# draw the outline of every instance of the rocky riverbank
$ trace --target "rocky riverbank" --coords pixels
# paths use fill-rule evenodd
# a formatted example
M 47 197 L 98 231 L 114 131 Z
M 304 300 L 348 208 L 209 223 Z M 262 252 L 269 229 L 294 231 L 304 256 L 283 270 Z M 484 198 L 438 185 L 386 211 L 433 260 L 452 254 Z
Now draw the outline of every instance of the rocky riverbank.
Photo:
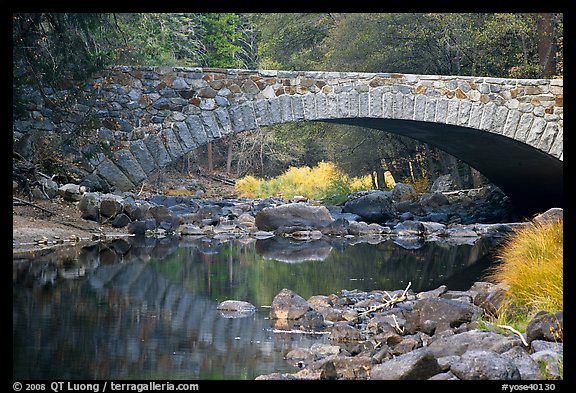
M 504 288 L 487 282 L 477 282 L 467 291 L 450 290 L 443 285 L 433 290 L 415 293 L 409 287 L 392 291 L 376 290 L 367 292 L 355 290 L 335 294 L 311 296 L 307 301 L 289 289 L 283 289 L 273 300 L 269 315 L 277 334 L 328 334 L 328 344 L 318 343 L 308 348 L 294 349 L 285 354 L 285 360 L 294 366 L 294 373 L 275 373 L 257 376 L 256 380 L 328 379 L 363 380 L 522 380 L 561 379 L 563 374 L 563 313 L 539 312 L 529 323 L 525 333 L 521 334 L 508 326 L 490 324 L 485 317 L 494 313 L 501 301 Z M 229 314 L 235 306 L 229 304 L 225 308 Z M 242 304 L 242 312 L 246 312 L 246 305 Z
M 504 289 L 489 283 L 479 282 L 466 291 L 454 291 L 442 286 L 430 291 L 415 293 L 409 287 L 392 291 L 343 291 L 339 294 L 317 295 L 306 300 L 286 288 L 273 299 L 270 316 L 277 334 L 327 334 L 329 343 L 291 351 L 285 358 L 295 366 L 295 372 L 263 375 L 256 379 L 556 379 L 563 376 L 563 314 L 539 313 L 529 324 L 525 334 L 517 334 L 507 327 L 493 326 L 484 318 L 497 310 Z M 393 190 L 364 192 L 351 195 L 346 203 L 340 206 L 324 206 L 304 198 L 251 200 L 239 198 L 211 199 L 188 196 L 140 195 L 128 192 L 120 193 L 92 192 L 77 185 L 65 185 L 55 189 L 52 198 L 61 199 L 61 203 L 50 205 L 50 200 L 15 206 L 14 210 L 26 207 L 39 215 L 57 218 L 44 228 L 35 221 L 20 222 L 21 216 L 14 215 L 14 249 L 18 249 L 18 240 L 25 239 L 46 248 L 86 239 L 97 240 L 126 236 L 146 236 L 209 237 L 217 240 L 276 237 L 307 241 L 325 237 L 345 239 L 349 241 L 380 241 L 391 238 L 404 248 L 417 248 L 425 241 L 473 243 L 481 237 L 502 237 L 516 227 L 560 216 L 563 209 L 553 209 L 531 220 L 507 221 L 512 217 L 507 199 L 500 191 L 491 187 L 469 190 L 448 190 L 439 186 L 427 194 L 417 195 L 411 187 L 398 183 Z M 234 303 L 222 306 L 221 312 L 250 314 L 252 307 L 242 303 L 243 310 L 234 310 Z M 18 236 L 25 227 L 28 235 Z M 53 232 L 57 226 L 62 232 Z
M 279 198 L 251 199 L 230 197 L 226 198 L 205 198 L 199 190 L 192 196 L 171 196 L 150 192 L 113 192 L 90 191 L 89 187 L 71 183 L 59 186 L 54 182 L 43 184 L 43 200 L 35 188 L 38 199 L 27 205 L 23 199 L 15 198 L 14 214 L 13 247 L 15 251 L 56 247 L 86 240 L 95 240 L 126 236 L 171 236 L 194 237 L 203 236 L 221 240 L 248 237 L 259 239 L 272 237 L 305 240 L 313 240 L 325 237 L 346 239 L 346 241 L 377 241 L 392 238 L 406 248 L 417 248 L 425 241 L 431 240 L 473 244 L 479 237 L 501 237 L 517 226 L 526 224 L 527 220 L 516 220 L 507 197 L 498 189 L 492 186 L 468 190 L 455 190 L 449 176 L 442 176 L 435 182 L 428 193 L 418 195 L 410 185 L 397 183 L 394 189 L 387 191 L 366 191 L 350 195 L 346 202 L 337 206 L 325 206 L 302 197 L 285 200 Z
M 82 219 L 117 228 L 124 228 L 128 233 L 136 235 L 156 235 L 177 234 L 183 236 L 212 236 L 234 238 L 245 236 L 263 237 L 282 236 L 304 239 L 326 236 L 425 236 L 463 238 L 497 235 L 510 231 L 515 224 L 506 220 L 512 217 L 508 200 L 499 190 L 493 187 L 459 191 L 445 191 L 436 182 L 429 194 L 417 195 L 411 186 L 398 183 L 394 189 L 389 191 L 368 191 L 351 195 L 348 201 L 340 206 L 322 206 L 318 203 L 298 196 L 288 201 L 276 198 L 254 200 L 238 198 L 218 199 L 202 199 L 192 196 L 170 196 L 154 194 L 143 198 L 128 192 L 119 194 L 75 191 L 72 186 L 66 188 L 64 197 L 77 202 Z

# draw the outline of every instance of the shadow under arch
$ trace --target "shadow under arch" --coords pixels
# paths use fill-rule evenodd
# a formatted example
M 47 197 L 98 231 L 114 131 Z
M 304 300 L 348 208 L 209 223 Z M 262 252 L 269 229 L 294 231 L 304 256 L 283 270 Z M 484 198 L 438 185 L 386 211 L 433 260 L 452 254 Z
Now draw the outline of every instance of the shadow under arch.
M 431 145 L 452 155 L 476 169 L 502 190 L 511 200 L 516 214 L 528 217 L 555 207 L 563 208 L 563 161 L 525 143 L 520 142 L 506 136 L 472 128 L 455 125 L 408 120 L 360 117 L 358 118 L 335 118 L 314 120 L 320 122 L 343 124 L 375 129 L 408 137 Z

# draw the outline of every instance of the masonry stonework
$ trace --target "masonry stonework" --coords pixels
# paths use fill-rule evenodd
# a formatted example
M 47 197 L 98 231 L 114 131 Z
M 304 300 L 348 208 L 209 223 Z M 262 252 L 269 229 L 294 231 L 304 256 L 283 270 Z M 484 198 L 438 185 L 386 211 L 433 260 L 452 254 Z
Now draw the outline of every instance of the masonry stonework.
M 86 84 L 70 99 L 71 91 L 66 89 L 44 89 L 47 101 L 66 105 L 67 111 L 56 111 L 45 105 L 38 92 L 31 91 L 27 117 L 14 120 L 13 133 L 16 141 L 36 129 L 49 133 L 72 128 L 89 116 L 97 118 L 98 127 L 90 131 L 115 148 L 89 155 L 89 169 L 120 190 L 128 190 L 145 180 L 149 175 L 194 149 L 220 138 L 270 125 L 299 121 L 362 118 L 394 119 L 454 125 L 502 135 L 533 147 L 563 162 L 563 81 L 552 79 L 511 79 L 480 77 L 424 75 L 388 73 L 326 72 L 166 67 L 139 67 L 117 66 L 105 71 Z

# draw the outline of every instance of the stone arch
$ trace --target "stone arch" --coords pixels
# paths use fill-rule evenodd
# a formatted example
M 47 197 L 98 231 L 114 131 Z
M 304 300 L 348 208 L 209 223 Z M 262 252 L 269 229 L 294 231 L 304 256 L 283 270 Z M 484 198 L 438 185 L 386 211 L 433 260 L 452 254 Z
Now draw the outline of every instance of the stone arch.
M 299 121 L 321 121 L 357 125 L 400 134 L 429 143 L 465 161 L 485 175 L 506 192 L 523 211 L 530 212 L 553 206 L 562 206 L 563 128 L 563 80 L 512 79 L 481 77 L 424 75 L 384 73 L 254 70 L 172 67 L 137 67 L 117 66 L 96 77 L 83 93 L 94 96 L 94 107 L 103 124 L 114 134 L 115 150 L 109 154 L 96 154 L 90 161 L 95 173 L 117 188 L 123 190 L 131 189 L 153 173 L 195 148 L 217 139 L 260 127 Z

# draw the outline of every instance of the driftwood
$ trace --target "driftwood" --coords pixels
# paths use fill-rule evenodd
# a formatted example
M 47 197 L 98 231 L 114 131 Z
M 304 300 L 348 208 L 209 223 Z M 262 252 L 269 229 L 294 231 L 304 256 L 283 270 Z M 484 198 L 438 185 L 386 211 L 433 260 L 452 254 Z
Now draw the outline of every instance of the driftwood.
M 398 303 L 405 301 L 407 298 L 406 294 L 411 285 L 410 281 L 403 292 L 399 297 L 396 293 L 394 296 L 389 296 L 388 292 L 384 291 L 388 299 L 384 303 L 377 306 L 372 307 L 369 309 L 359 314 L 361 317 L 372 312 L 378 311 L 382 309 L 391 307 Z
M 13 178 L 20 186 L 28 197 L 29 201 L 33 200 L 32 188 L 37 186 L 44 196 L 49 199 L 44 188 L 43 182 L 40 182 L 39 177 L 49 178 L 48 176 L 40 172 L 37 166 L 25 158 L 15 151 L 13 151 Z
M 509 330 L 513 332 L 515 334 L 519 336 L 524 346 L 528 347 L 529 345 L 524 338 L 520 332 L 512 327 L 508 325 L 497 325 L 497 327 Z
M 329 334 L 332 332 L 326 331 L 314 331 L 294 330 L 289 330 L 275 329 L 271 329 L 272 333 L 277 333 L 296 334 L 313 334 L 320 335 L 325 334 Z
M 13 197 L 13 201 L 15 201 L 19 203 L 28 205 L 34 207 L 43 211 L 51 215 L 56 215 L 56 213 L 49 210 L 33 203 L 26 201 L 16 197 Z
M 478 191 L 482 189 L 482 187 L 478 187 L 480 188 L 463 189 L 457 190 L 452 191 L 442 192 L 442 194 L 447 195 L 453 195 L 457 194 L 461 192 Z
M 231 179 L 219 174 L 204 174 L 204 173 L 200 175 L 207 178 L 208 178 L 212 180 L 220 182 L 225 184 L 228 185 L 234 186 L 236 183 L 234 179 Z

